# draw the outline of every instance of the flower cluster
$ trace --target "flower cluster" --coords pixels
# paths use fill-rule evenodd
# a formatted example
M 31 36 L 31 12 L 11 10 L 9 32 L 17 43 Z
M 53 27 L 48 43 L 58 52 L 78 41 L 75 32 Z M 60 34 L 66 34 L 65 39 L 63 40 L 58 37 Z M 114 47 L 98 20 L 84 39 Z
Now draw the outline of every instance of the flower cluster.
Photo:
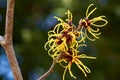
M 73 19 L 72 13 L 68 10 L 65 14 L 67 15 L 67 19 L 65 21 L 60 18 L 55 16 L 54 18 L 56 18 L 59 22 L 54 28 L 54 29 L 49 31 L 48 34 L 48 40 L 44 46 L 47 51 L 48 49 L 48 53 L 53 59 L 54 61 L 61 53 L 61 56 L 59 60 L 56 62 L 58 63 L 64 68 L 65 68 L 63 75 L 63 80 L 65 80 L 65 75 L 67 70 L 68 70 L 71 77 L 76 78 L 73 74 L 71 70 L 71 67 L 73 63 L 84 73 L 85 77 L 87 77 L 87 73 L 89 73 L 91 72 L 89 68 L 82 63 L 81 59 L 83 58 L 96 59 L 96 57 L 87 56 L 86 54 L 80 54 L 80 51 L 77 49 L 80 47 L 86 46 L 85 41 L 85 39 L 90 39 L 88 40 L 94 41 L 99 38 L 98 35 L 102 34 L 99 31 L 99 27 L 102 27 L 106 25 L 107 24 L 107 20 L 103 19 L 106 17 L 104 16 L 100 16 L 89 20 L 89 16 L 98 8 L 95 8 L 91 11 L 89 12 L 90 7 L 94 5 L 92 4 L 90 4 L 86 11 L 86 15 L 85 19 L 81 19 L 79 22 L 79 26 L 77 27 L 73 24 L 72 17 Z M 104 24 L 98 24 L 96 23 L 100 21 L 104 22 L 102 23 Z M 90 34 L 94 37 L 92 38 L 91 38 L 87 35 Z M 92 29 L 92 27 L 96 27 L 97 28 L 96 30 Z
M 94 41 L 100 37 L 98 37 L 101 34 L 101 32 L 99 32 L 99 28 L 105 26 L 108 23 L 107 20 L 105 19 L 106 17 L 105 16 L 99 16 L 92 19 L 89 19 L 90 15 L 97 9 L 96 7 L 92 10 L 89 13 L 89 11 L 91 7 L 94 6 L 94 4 L 90 4 L 87 9 L 86 11 L 86 17 L 84 19 L 82 19 L 79 21 L 79 26 L 80 26 L 82 32 L 84 28 L 84 32 L 85 32 L 87 39 L 91 40 L 91 41 Z M 93 36 L 93 38 L 91 38 L 88 35 L 89 32 Z M 102 23 L 102 24 L 99 24 L 99 23 Z M 95 29 L 95 28 L 97 28 Z M 98 23 L 98 24 L 97 23 Z

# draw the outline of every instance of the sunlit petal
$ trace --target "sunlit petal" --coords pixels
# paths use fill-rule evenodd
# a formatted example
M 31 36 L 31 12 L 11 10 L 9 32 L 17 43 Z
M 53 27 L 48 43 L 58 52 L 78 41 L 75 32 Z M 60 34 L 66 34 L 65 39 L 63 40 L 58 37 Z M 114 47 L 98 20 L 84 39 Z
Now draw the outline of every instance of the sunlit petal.
M 94 30 L 90 27 L 87 28 L 93 32 L 99 32 L 99 28 L 98 28 L 95 30 Z
M 91 32 L 88 28 L 88 32 L 92 34 L 91 35 L 97 39 L 100 38 L 96 36 L 95 33 Z
M 94 6 L 94 4 L 90 4 L 87 9 L 86 11 L 86 18 L 89 18 L 90 15 L 92 14 L 97 8 L 96 7 L 93 10 L 89 12 L 89 10 L 91 6 Z M 88 12 L 89 12 L 89 13 Z
M 68 69 L 71 76 L 71 77 L 76 78 L 73 74 L 71 70 L 71 63 L 68 64 Z
M 87 34 L 87 30 L 85 30 L 85 32 L 87 39 L 89 39 L 91 41 L 95 41 L 97 39 L 91 39 Z
M 65 80 L 65 76 L 67 69 L 67 65 L 66 67 L 63 74 L 63 80 Z
M 68 15 L 68 19 L 65 20 L 68 21 L 72 21 L 72 17 L 73 17 L 71 12 L 69 10 L 66 12 L 64 13 Z

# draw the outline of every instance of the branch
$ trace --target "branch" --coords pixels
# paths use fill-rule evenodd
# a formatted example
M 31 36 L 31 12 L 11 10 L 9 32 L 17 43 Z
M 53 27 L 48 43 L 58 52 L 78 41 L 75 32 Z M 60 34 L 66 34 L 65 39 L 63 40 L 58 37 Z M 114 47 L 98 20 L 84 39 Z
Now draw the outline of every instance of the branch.
M 10 64 L 14 77 L 15 80 L 23 80 L 20 70 L 18 64 L 15 54 L 13 47 L 12 40 L 12 38 L 13 34 L 12 36 L 13 32 L 13 25 L 14 11 L 14 6 L 15 0 L 7 0 L 7 4 L 6 17 L 5 32 L 5 33 L 4 37 L 0 36 L 0 43 L 4 49 L 8 58 L 8 60 Z
M 53 62 L 51 66 L 47 72 L 37 79 L 38 80 L 45 80 L 45 78 L 49 75 L 51 74 L 49 73 L 52 73 L 55 66 L 58 60 L 62 57 L 62 53 L 54 60 L 53 61 Z

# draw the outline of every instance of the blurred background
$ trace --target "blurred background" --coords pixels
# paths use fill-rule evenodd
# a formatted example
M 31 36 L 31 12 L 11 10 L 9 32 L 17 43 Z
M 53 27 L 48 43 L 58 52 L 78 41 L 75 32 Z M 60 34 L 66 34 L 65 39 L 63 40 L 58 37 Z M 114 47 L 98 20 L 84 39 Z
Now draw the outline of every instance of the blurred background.
M 77 77 L 77 79 L 75 80 L 120 80 L 120 28 L 120 0 L 16 0 L 15 3 L 14 25 L 14 33 L 13 38 L 14 47 L 16 54 L 20 67 L 24 80 L 35 80 L 44 73 L 48 70 L 52 63 L 52 60 L 48 55 L 44 48 L 44 45 L 47 40 L 47 32 L 52 29 L 57 22 L 53 17 L 55 15 L 60 17 L 64 19 L 66 18 L 65 11 L 70 10 L 73 14 L 73 21 L 76 26 L 77 26 L 80 19 L 85 17 L 85 11 L 89 4 L 94 3 L 98 8 L 91 17 L 96 17 L 101 15 L 105 15 L 106 16 L 109 23 L 105 27 L 101 28 L 102 35 L 101 33 L 100 38 L 100 39 L 93 42 L 87 41 L 87 43 L 88 47 L 83 49 L 83 52 L 89 54 L 87 55 L 95 56 L 98 58 L 95 60 L 84 59 L 84 64 L 88 66 L 91 70 L 91 75 L 90 73 L 86 79 L 83 74 L 74 64 L 72 70 Z M 14 78 L 9 64 L 4 50 L 0 45 L 0 80 L 14 80 Z M 4 35 L 5 18 L 6 12 L 6 0 L 0 0 L 0 35 Z M 45 80 L 62 80 L 62 77 L 64 69 L 60 66 L 56 65 L 54 72 L 50 74 L 48 78 Z M 66 80 L 73 80 L 67 72 L 66 76 Z

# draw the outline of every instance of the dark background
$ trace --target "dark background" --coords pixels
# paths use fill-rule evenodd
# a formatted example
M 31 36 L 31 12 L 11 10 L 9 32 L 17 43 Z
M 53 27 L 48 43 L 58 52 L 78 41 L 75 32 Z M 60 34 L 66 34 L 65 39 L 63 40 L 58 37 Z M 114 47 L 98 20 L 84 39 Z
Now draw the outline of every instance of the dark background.
M 73 14 L 73 21 L 76 26 L 77 26 L 80 19 L 85 17 L 85 12 L 88 5 L 92 3 L 99 8 L 93 13 L 92 17 L 96 17 L 101 15 L 105 15 L 107 18 L 108 22 L 107 26 L 106 26 L 102 28 L 101 29 L 102 34 L 100 35 L 100 39 L 93 42 L 87 41 L 87 43 L 88 47 L 83 50 L 89 55 L 93 55 L 97 57 L 97 59 L 96 60 L 92 60 L 86 59 L 83 61 L 91 70 L 91 74 L 90 75 L 89 73 L 87 78 L 85 78 L 83 73 L 76 67 L 75 68 L 74 64 L 72 70 L 77 77 L 77 79 L 75 80 L 120 80 L 120 51 L 120 0 L 16 0 L 15 3 L 14 25 L 14 32 L 13 39 L 14 47 L 16 54 L 21 70 L 24 80 L 35 80 L 41 75 L 48 70 L 52 62 L 52 60 L 48 55 L 44 48 L 44 45 L 47 40 L 47 32 L 52 29 L 57 22 L 53 17 L 55 15 L 65 19 L 66 16 L 63 14 L 69 9 Z M 0 80 L 14 80 L 13 76 L 4 51 L 2 47 L 0 47 Z M 5 18 L 6 12 L 6 0 L 0 0 L 0 35 L 4 35 Z M 62 77 L 64 69 L 58 65 L 57 64 L 54 70 L 54 72 L 45 80 L 62 80 Z M 66 76 L 66 80 L 73 80 L 67 72 Z

